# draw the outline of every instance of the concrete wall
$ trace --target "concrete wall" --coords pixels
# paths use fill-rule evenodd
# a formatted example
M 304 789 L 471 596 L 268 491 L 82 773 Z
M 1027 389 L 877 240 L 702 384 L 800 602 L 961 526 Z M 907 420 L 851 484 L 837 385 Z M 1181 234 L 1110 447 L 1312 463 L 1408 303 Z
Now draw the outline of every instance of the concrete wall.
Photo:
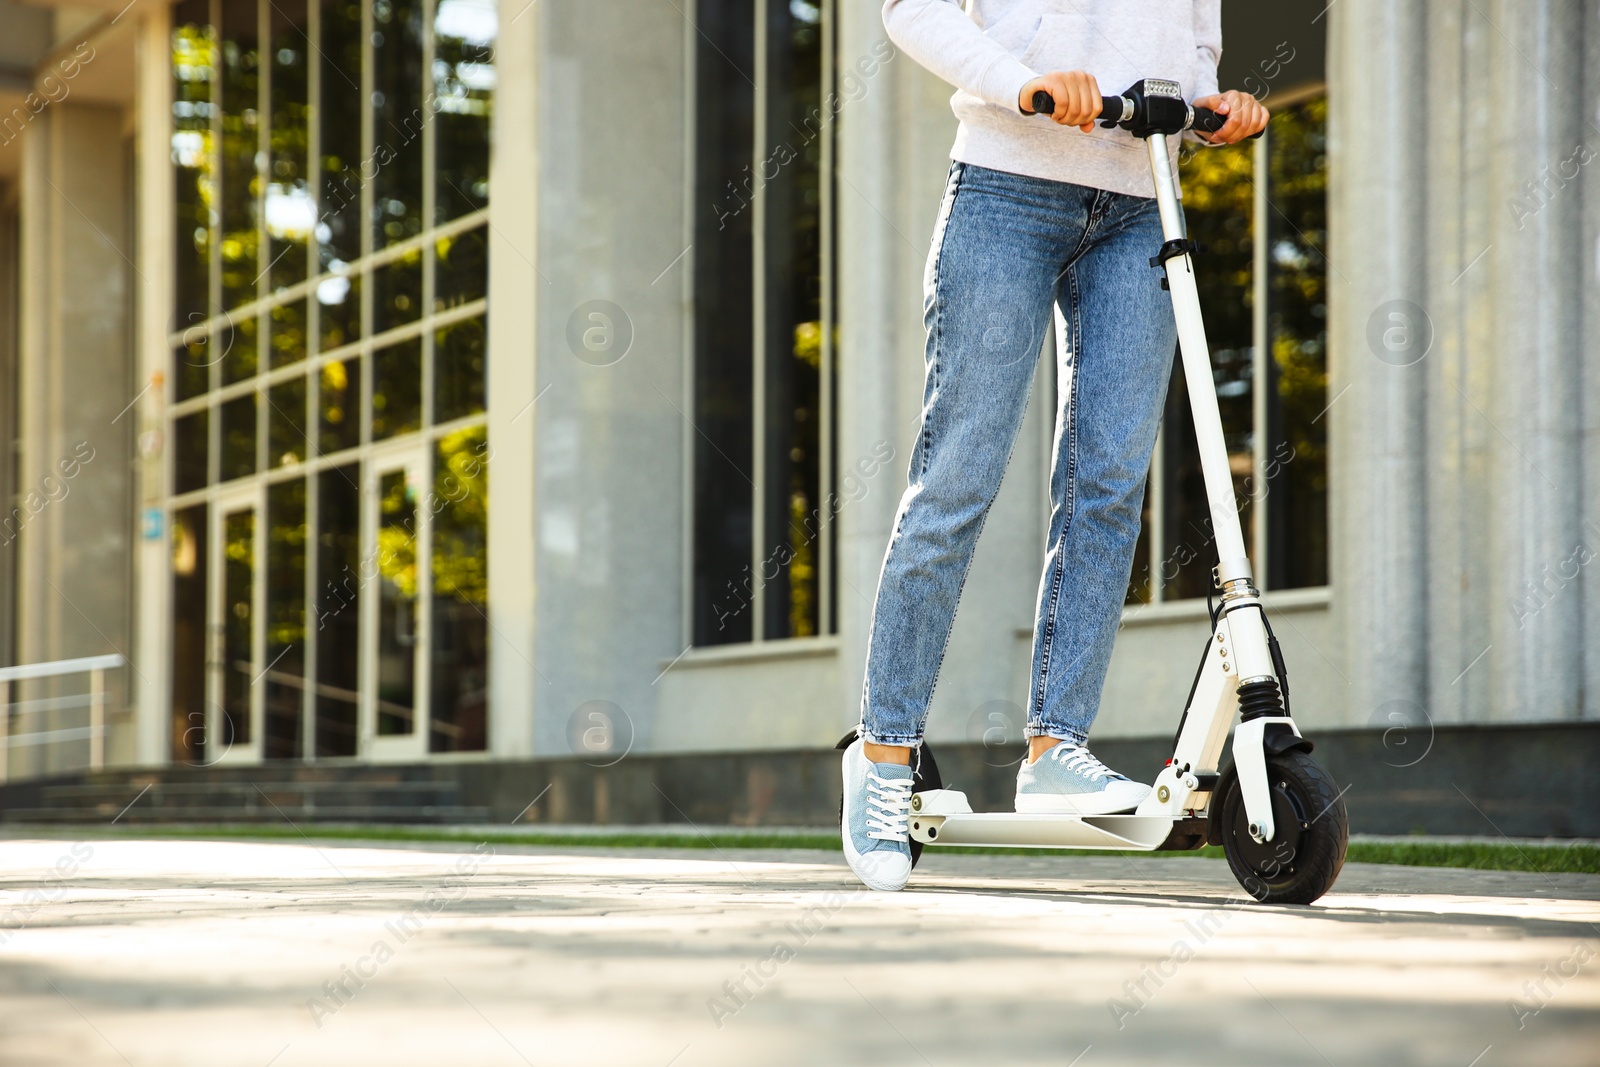
M 1331 291 L 1330 360 L 1333 576 L 1355 705 L 1376 710 L 1390 704 L 1444 722 L 1544 721 L 1600 717 L 1600 587 L 1593 568 L 1599 558 L 1600 362 L 1594 349 L 1596 217 L 1600 207 L 1600 139 L 1590 121 L 1597 71 L 1597 9 L 1577 2 L 1397 5 L 1359 0 L 1330 10 Z M 1398 101 L 1410 102 L 1404 119 L 1393 113 Z
M 682 652 L 686 465 L 689 442 L 686 258 L 687 35 L 693 32 L 674 5 L 595 0 L 580 5 L 540 4 L 524 17 L 539 19 L 538 328 L 531 344 L 495 354 L 494 360 L 535 358 L 539 402 L 528 412 L 537 430 L 533 537 L 524 544 L 535 556 L 534 752 L 568 752 L 568 722 L 580 706 L 597 699 L 617 706 L 645 745 L 656 728 L 658 691 L 652 684 L 665 663 Z M 631 332 L 631 344 L 615 363 L 582 359 L 568 343 L 568 319 L 592 300 L 615 305 L 613 329 Z M 515 58 L 501 55 L 506 78 L 517 76 Z M 495 203 L 515 193 L 495 187 Z
M 30 123 L 23 148 L 21 183 L 21 335 L 19 373 L 20 458 L 17 487 L 27 515 L 18 539 L 17 658 L 22 663 L 128 651 L 130 634 L 131 542 L 135 510 L 130 476 L 133 438 L 132 420 L 119 417 L 132 399 L 132 225 L 128 145 L 122 109 L 67 101 L 47 107 Z M 85 763 L 87 742 L 79 752 L 66 745 L 14 749 L 11 769 L 23 775 Z M 83 726 L 88 713 L 82 708 L 29 714 L 12 726 L 15 732 Z M 107 760 L 132 758 L 132 734 L 114 719 Z M 81 678 L 67 684 L 21 687 L 22 698 L 83 691 Z M 109 695 L 114 710 L 126 707 L 126 679 L 115 671 Z

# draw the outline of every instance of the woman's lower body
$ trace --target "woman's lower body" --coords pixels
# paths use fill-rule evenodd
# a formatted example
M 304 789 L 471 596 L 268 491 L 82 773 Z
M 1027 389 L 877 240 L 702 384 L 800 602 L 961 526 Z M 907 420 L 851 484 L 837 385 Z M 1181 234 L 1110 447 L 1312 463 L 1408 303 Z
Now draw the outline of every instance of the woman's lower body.
M 1163 242 L 1155 201 L 956 163 L 951 170 L 925 273 L 926 374 L 922 417 L 876 596 L 862 704 L 862 737 L 872 744 L 911 746 L 918 744 L 979 533 L 998 490 L 1024 416 L 1039 354 L 1054 320 L 1059 330 L 1056 413 L 1047 545 L 1037 599 L 1026 735 L 1062 738 L 1081 748 L 1097 712 L 1138 538 L 1145 484 L 1176 345 L 1176 328 L 1160 270 L 1149 264 Z
M 1098 708 L 1138 536 L 1145 483 L 1176 344 L 1173 312 L 1150 260 L 1163 243 L 1155 201 L 955 163 L 943 199 L 925 276 L 926 376 L 921 425 L 877 589 L 858 737 L 843 753 L 841 831 L 846 860 L 863 883 L 884 891 L 905 886 L 911 867 L 907 822 L 915 775 L 906 762 L 919 742 L 972 556 L 1023 420 L 1039 354 L 1054 319 L 1059 325 L 1057 396 L 1047 546 L 1037 602 L 1027 721 L 1031 756 L 1018 769 L 1017 811 L 1090 815 L 1134 808 L 1150 791 L 1103 766 L 1084 745 Z

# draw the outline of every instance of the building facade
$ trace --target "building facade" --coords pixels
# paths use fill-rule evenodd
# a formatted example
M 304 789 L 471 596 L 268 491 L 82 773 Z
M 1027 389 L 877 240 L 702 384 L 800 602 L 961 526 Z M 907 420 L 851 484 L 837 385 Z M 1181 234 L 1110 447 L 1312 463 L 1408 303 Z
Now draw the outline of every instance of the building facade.
M 856 720 L 875 580 L 900 493 L 922 395 L 922 272 L 954 130 L 947 88 L 886 42 L 876 6 L 833 0 L 271 0 L 0 5 L 5 34 L 0 105 L 0 424 L 7 447 L 0 655 L 17 664 L 120 651 L 104 742 L 108 765 L 437 762 L 825 749 Z M 1225 4 L 1224 84 L 1261 95 L 1277 116 L 1263 140 L 1184 154 L 1183 175 L 1224 416 L 1247 541 L 1290 665 L 1295 713 L 1307 731 L 1366 730 L 1430 745 L 1437 728 L 1600 721 L 1600 356 L 1596 356 L 1600 20 L 1595 4 Z M 1055 413 L 1055 361 L 1045 352 L 1026 424 L 975 559 L 928 723 L 934 741 L 1019 745 Z M 1179 373 L 1150 475 L 1143 534 L 1095 737 L 1153 740 L 1173 731 L 1204 636 L 1212 549 Z M 9 737 L 82 725 L 41 682 L 13 693 Z M 11 746 L 12 779 L 83 767 L 83 741 Z

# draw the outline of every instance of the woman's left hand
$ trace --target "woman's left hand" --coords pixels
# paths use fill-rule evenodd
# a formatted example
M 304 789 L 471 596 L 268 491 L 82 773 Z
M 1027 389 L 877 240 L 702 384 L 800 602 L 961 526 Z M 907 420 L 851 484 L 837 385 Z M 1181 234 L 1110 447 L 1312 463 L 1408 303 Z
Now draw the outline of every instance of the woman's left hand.
M 1270 117 L 1269 110 L 1251 95 L 1236 90 L 1195 100 L 1193 105 L 1207 108 L 1227 117 L 1225 125 L 1215 133 L 1197 135 L 1214 144 L 1231 144 L 1244 139 L 1264 129 Z

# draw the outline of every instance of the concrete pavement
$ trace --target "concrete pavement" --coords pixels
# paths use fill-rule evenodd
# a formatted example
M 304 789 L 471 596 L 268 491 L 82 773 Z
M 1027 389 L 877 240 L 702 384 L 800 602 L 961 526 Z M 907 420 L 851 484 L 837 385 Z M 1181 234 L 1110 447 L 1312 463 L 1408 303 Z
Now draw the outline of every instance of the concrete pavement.
M 0 1064 L 15 1065 L 143 1064 L 265 1067 L 343 1064 L 621 1065 L 659 1067 L 765 1064 L 1047 1065 L 1085 1067 L 1140 1063 L 1490 1067 L 1600 1063 L 1600 877 L 1349 865 L 1332 893 L 1310 909 L 1245 903 L 1223 862 L 1193 858 L 992 857 L 929 852 L 905 894 L 859 892 L 836 854 L 797 850 L 710 851 L 489 846 L 175 841 L 40 836 L 0 842 Z

